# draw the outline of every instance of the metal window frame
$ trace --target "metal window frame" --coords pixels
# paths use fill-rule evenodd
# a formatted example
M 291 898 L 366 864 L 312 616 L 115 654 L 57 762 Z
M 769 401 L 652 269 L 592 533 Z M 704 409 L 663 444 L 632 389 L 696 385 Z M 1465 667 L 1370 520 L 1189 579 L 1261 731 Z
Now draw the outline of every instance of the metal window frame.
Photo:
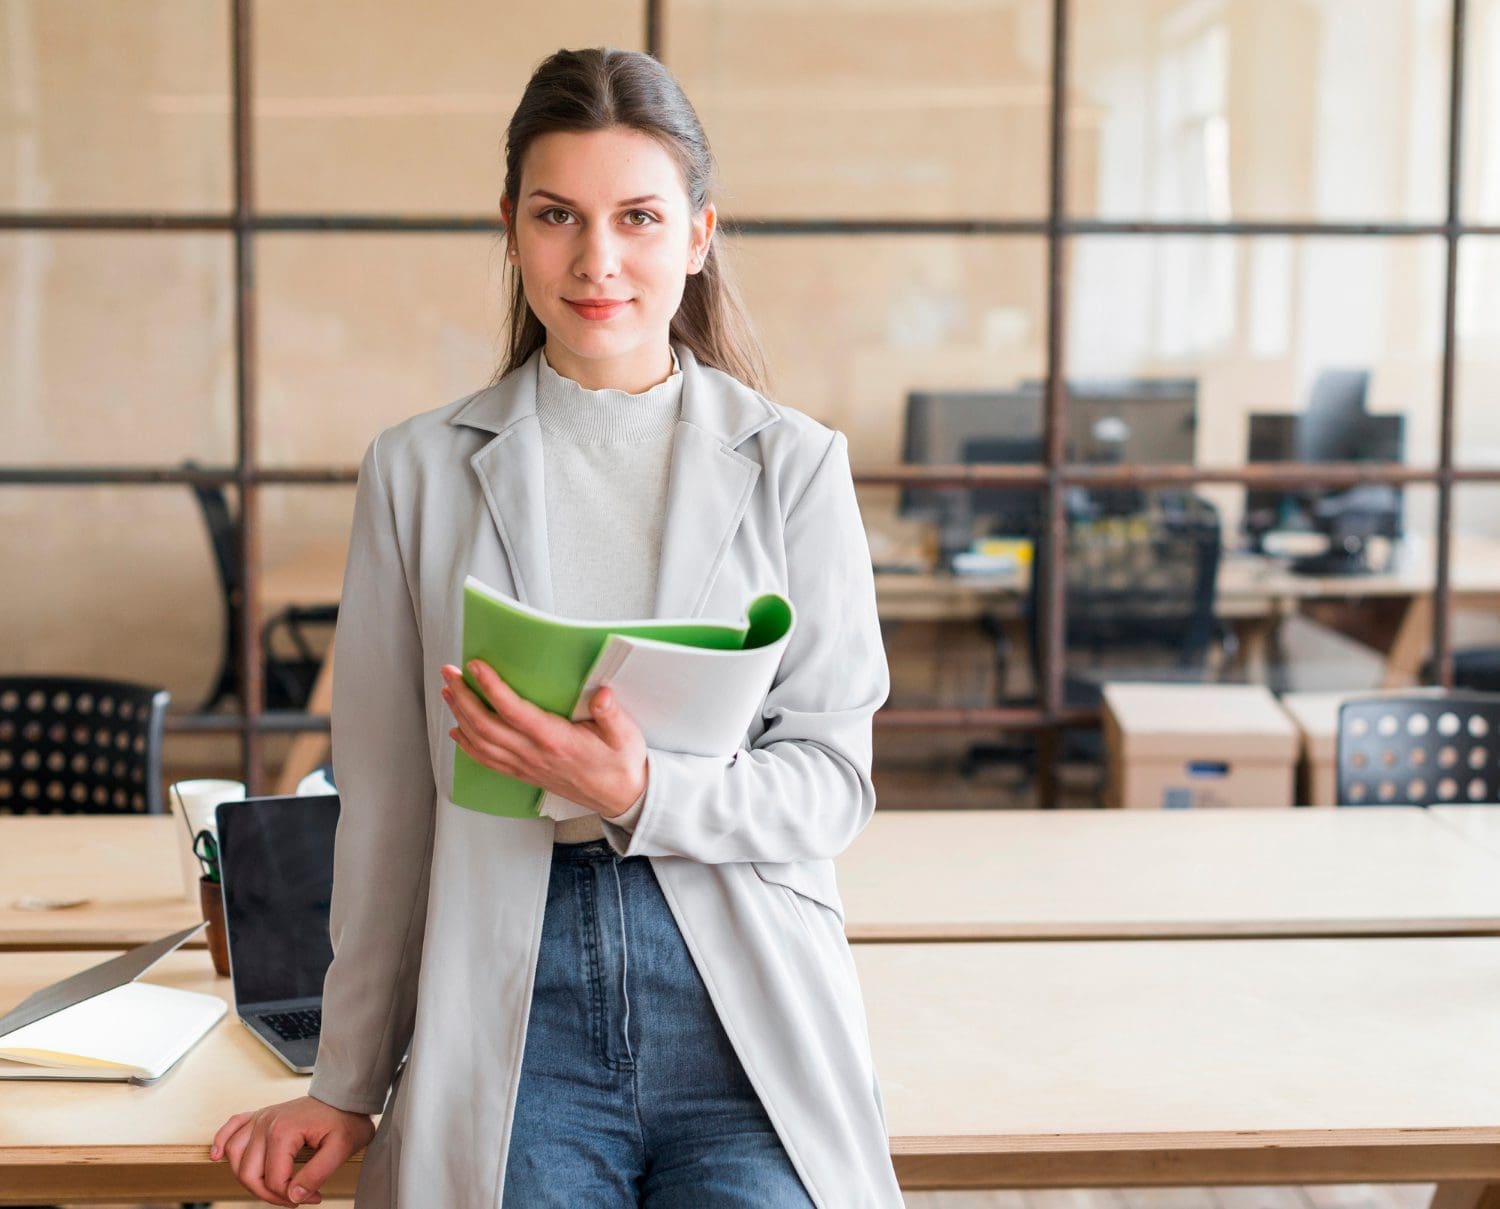
M 1064 489 L 1073 485 L 1149 486 L 1212 483 L 1270 487 L 1339 486 L 1361 483 L 1434 485 L 1438 500 L 1433 642 L 1438 683 L 1452 685 L 1451 612 L 1452 494 L 1457 483 L 1500 483 L 1500 469 L 1453 466 L 1457 273 L 1460 241 L 1469 236 L 1500 236 L 1500 225 L 1463 223 L 1460 204 L 1466 0 L 1451 0 L 1446 217 L 1442 222 L 1118 221 L 1069 217 L 1065 208 L 1067 142 L 1066 111 L 1070 0 L 1052 0 L 1048 214 L 1036 220 L 776 218 L 721 219 L 724 230 L 745 236 L 1036 236 L 1047 244 L 1044 460 L 1034 465 L 897 466 L 858 471 L 855 482 L 867 485 L 1036 486 L 1044 500 L 1045 531 L 1056 553 L 1044 564 L 1040 702 L 1039 708 L 884 709 L 875 718 L 878 729 L 1036 732 L 1040 747 L 1039 797 L 1044 806 L 1055 803 L 1055 747 L 1062 727 L 1097 723 L 1097 714 L 1064 708 L 1063 588 L 1066 572 Z M 1445 247 L 1445 287 L 1437 465 L 1429 470 L 1396 464 L 1254 464 L 1242 467 L 1139 465 L 1108 467 L 1067 464 L 1064 329 L 1067 293 L 1064 260 L 1069 241 L 1080 236 L 1165 236 L 1441 237 Z M 0 486 L 156 485 L 193 482 L 232 485 L 239 490 L 242 521 L 238 553 L 244 582 L 239 672 L 244 698 L 240 713 L 172 716 L 167 729 L 179 733 L 237 733 L 241 738 L 241 774 L 252 794 L 263 789 L 262 735 L 327 729 L 328 718 L 263 709 L 263 673 L 259 662 L 261 486 L 353 484 L 356 467 L 263 467 L 257 442 L 255 237 L 270 232 L 499 233 L 498 220 L 477 217 L 362 214 L 262 214 L 255 211 L 251 89 L 253 44 L 250 0 L 231 0 L 233 198 L 230 213 L 0 212 L 0 231 L 220 232 L 233 239 L 236 449 L 234 465 L 220 469 L 138 466 L 0 466 Z M 661 55 L 664 0 L 644 0 L 646 51 Z

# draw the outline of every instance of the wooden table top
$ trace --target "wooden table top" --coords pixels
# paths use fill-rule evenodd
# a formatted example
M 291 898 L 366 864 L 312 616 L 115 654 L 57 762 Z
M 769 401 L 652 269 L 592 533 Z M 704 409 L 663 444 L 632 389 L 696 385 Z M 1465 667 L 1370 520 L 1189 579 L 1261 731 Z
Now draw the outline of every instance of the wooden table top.
M 182 825 L 176 816 L 0 816 L 0 950 L 24 948 L 111 948 L 141 944 L 186 927 L 203 919 L 195 884 L 190 900 L 184 893 L 182 863 L 176 847 Z M 87 898 L 81 906 L 52 909 L 23 909 L 16 902 L 32 897 L 50 900 Z M 207 944 L 202 932 L 187 943 L 200 948 Z
M 933 1186 L 964 1172 L 982 1186 L 1264 1183 L 1461 1178 L 1500 1178 L 1500 938 L 1362 939 L 890 945 L 854 946 L 897 1164 L 907 1187 Z
M 854 947 L 898 1172 L 907 1188 L 1457 1180 L 1500 1180 L 1500 939 L 1374 939 L 887 945 Z M 286 1070 L 230 1015 L 157 1086 L 9 1082 L 0 1114 L 0 1202 L 86 1196 L 207 1199 L 234 1193 L 226 1166 L 207 1160 L 207 1140 L 231 1113 L 301 1095 L 308 1081 Z M 12 1003 L 37 986 L 103 958 L 101 953 L 0 953 L 0 1002 Z M 203 954 L 178 952 L 149 972 L 150 980 L 227 995 Z M 347 1195 L 355 1176 L 350 1166 L 327 1191 Z
M 1427 812 L 1466 839 L 1487 851 L 1500 856 L 1500 806 L 1448 806 L 1444 807 L 1430 807 Z
M 837 864 L 849 938 L 855 941 L 977 940 L 1377 934 L 1500 933 L 1500 807 L 1461 807 L 1468 833 L 1442 820 L 1438 811 L 1393 807 L 1339 810 L 1061 811 L 880 811 Z M 0 950 L 109 948 L 144 943 L 201 919 L 198 902 L 182 897 L 174 818 L 0 817 Z M 90 898 L 82 907 L 25 911 L 14 904 L 25 895 Z
M 1239 809 L 1164 811 L 880 811 L 837 864 L 848 935 L 854 941 L 1450 933 L 1500 933 L 1500 846 L 1489 851 L 1416 807 L 1356 809 Z M 1500 807 L 1469 807 L 1500 821 Z

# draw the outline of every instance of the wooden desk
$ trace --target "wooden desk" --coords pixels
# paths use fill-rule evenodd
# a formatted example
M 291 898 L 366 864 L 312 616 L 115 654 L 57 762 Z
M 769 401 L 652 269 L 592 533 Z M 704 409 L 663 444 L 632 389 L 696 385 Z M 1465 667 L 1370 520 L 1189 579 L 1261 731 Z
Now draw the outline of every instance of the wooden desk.
M 1460 808 L 1474 825 L 1485 815 L 1497 845 L 1488 851 L 1427 811 L 1395 807 L 1353 810 L 1083 811 L 881 811 L 837 865 L 851 941 L 896 941 L 1435 934 L 1500 934 L 1500 808 Z M 0 950 L 111 948 L 150 941 L 199 920 L 198 904 L 180 897 L 173 819 L 0 817 Z M 22 894 L 91 896 L 90 905 L 54 911 L 20 911 L 10 904 Z
M 1418 807 L 1337 810 L 1033 811 L 880 811 L 836 865 L 849 938 L 854 941 L 1012 940 L 1022 939 L 1463 934 L 1500 935 L 1500 847 L 1488 853 Z
M 1194 941 L 855 946 L 854 954 L 866 1002 L 898 1173 L 905 1188 L 1036 1187 L 1457 1181 L 1500 1183 L 1500 939 Z M 1439 1200 L 1452 1206 L 1474 1200 L 1440 1188 Z
M 177 845 L 182 824 L 176 816 L 0 816 L 0 950 L 114 948 L 146 943 L 202 920 L 196 884 L 191 899 L 185 897 Z M 20 910 L 13 904 L 25 895 L 47 898 L 87 897 L 91 901 L 81 906 L 51 910 Z M 204 948 L 207 939 L 201 932 L 186 944 Z
M 1275 940 L 855 946 L 898 1175 L 907 1189 L 1459 1181 L 1467 1184 L 1438 1192 L 1442 1205 L 1457 1209 L 1500 1180 L 1500 939 Z M 237 1193 L 226 1166 L 207 1160 L 207 1140 L 229 1114 L 301 1094 L 307 1079 L 292 1075 L 228 1017 L 157 1086 L 10 1083 L 0 1123 L 0 1203 L 94 1199 L 211 1199 Z M 36 985 L 88 963 L 83 954 L 0 954 L 0 1001 L 11 1002 Z M 163 961 L 150 977 L 177 985 L 225 991 L 202 955 L 178 953 Z M 324 1189 L 345 1196 L 355 1180 L 351 1164 Z
M 166 956 L 142 980 L 220 995 L 231 1004 L 230 1013 L 157 1084 L 143 1088 L 121 1083 L 4 1082 L 0 1099 L 0 1204 L 47 1204 L 87 1199 L 136 1200 L 243 1200 L 249 1197 L 224 1163 L 210 1162 L 207 1148 L 218 1127 L 233 1113 L 304 1095 L 311 1077 L 295 1075 L 284 1066 L 234 1017 L 229 979 L 215 976 L 206 951 L 178 952 Z M 0 1005 L 7 1009 L 36 988 L 106 959 L 106 953 L 0 953 Z M 352 1196 L 358 1169 L 349 1164 L 324 1185 L 324 1196 Z
M 1428 813 L 1468 841 L 1491 853 L 1500 856 L 1500 806 L 1450 806 L 1429 808 Z

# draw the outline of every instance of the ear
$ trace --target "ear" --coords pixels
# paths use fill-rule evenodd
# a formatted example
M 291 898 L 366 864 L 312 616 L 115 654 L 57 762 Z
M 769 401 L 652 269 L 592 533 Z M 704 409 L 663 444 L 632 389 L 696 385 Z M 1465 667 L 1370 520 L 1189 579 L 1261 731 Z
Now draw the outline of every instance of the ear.
M 693 218 L 692 223 L 693 234 L 690 245 L 689 274 L 700 273 L 707 255 L 713 234 L 716 228 L 716 207 L 709 202 L 700 213 Z

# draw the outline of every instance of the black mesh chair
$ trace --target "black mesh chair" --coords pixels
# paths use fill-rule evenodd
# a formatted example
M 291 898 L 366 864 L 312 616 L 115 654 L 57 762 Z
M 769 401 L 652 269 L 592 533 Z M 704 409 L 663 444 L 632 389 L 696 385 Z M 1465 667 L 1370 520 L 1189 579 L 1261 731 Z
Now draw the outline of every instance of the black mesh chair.
M 331 628 L 337 621 L 337 604 L 313 606 L 288 606 L 264 622 L 261 634 L 265 705 L 270 710 L 305 710 L 323 659 L 311 637 L 316 627 Z M 225 697 L 240 698 L 240 629 L 244 594 L 236 550 L 240 524 L 231 509 L 224 489 L 218 485 L 193 483 L 191 487 L 207 527 L 221 590 L 224 635 L 214 684 L 195 712 L 208 713 Z M 196 461 L 184 461 L 184 469 L 202 469 Z
M 1218 511 L 1205 499 L 1178 490 L 1147 495 L 1143 510 L 1126 516 L 1094 511 L 1087 496 L 1069 508 L 1065 593 L 1067 666 L 1063 681 L 1065 709 L 1099 709 L 1103 684 L 1111 680 L 1202 681 L 1217 636 L 1214 608 L 1222 539 Z M 959 765 L 962 775 L 971 776 L 982 763 L 1022 763 L 1030 772 L 1035 746 L 1025 739 L 1007 744 L 972 745 Z M 1031 587 L 1025 607 L 1033 673 L 1040 669 L 1040 587 L 1049 550 L 1038 540 Z M 1062 759 L 1103 766 L 1103 734 L 1096 728 L 1063 731 Z
M 1452 693 L 1425 697 L 1376 697 L 1346 702 L 1340 709 L 1337 743 L 1337 801 L 1346 806 L 1500 804 L 1500 694 Z
M 170 697 L 166 690 L 117 681 L 76 677 L 0 676 L 0 811 L 21 814 L 164 814 L 161 767 L 164 720 Z

